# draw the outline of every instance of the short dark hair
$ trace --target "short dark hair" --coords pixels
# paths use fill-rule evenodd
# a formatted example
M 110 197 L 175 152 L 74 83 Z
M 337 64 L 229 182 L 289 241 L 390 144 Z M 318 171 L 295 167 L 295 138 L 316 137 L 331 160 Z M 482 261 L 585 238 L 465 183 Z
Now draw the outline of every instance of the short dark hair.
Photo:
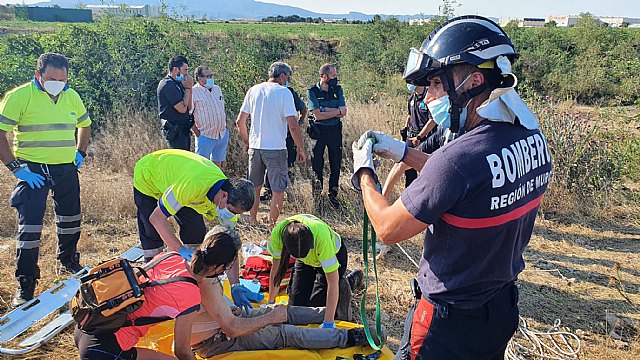
M 49 52 L 48 53 L 44 53 L 40 55 L 37 61 L 37 69 L 40 74 L 43 74 L 46 70 L 47 67 L 52 67 L 58 69 L 65 69 L 68 73 L 69 67 L 69 63 L 66 57 L 60 54 Z
M 282 249 L 279 268 L 278 268 L 274 277 L 274 283 L 276 286 L 280 284 L 285 274 L 288 267 L 290 257 L 298 258 L 302 258 L 307 256 L 314 244 L 314 238 L 311 229 L 306 225 L 296 220 L 292 220 L 282 230 L 281 234 L 279 234 L 282 241 Z
M 500 70 L 496 68 L 491 69 L 487 68 L 480 68 L 474 65 L 466 63 L 455 65 L 452 68 L 452 72 L 459 76 L 459 77 L 464 78 L 475 72 L 480 72 L 484 76 L 487 89 L 491 91 L 494 90 L 500 86 L 503 80 Z
M 221 190 L 226 191 L 228 195 L 227 203 L 244 211 L 249 211 L 253 206 L 255 199 L 255 187 L 251 181 L 244 179 L 236 179 L 232 181 L 226 181 L 221 188 Z
M 179 55 L 178 55 L 171 58 L 170 59 L 168 63 L 168 70 L 171 71 L 175 67 L 179 68 L 186 64 L 188 65 L 188 61 L 185 56 Z
M 194 77 L 197 79 L 201 77 L 204 77 L 204 71 L 209 70 L 210 70 L 209 67 L 202 65 L 201 65 L 197 67 L 194 72 Z
M 319 75 L 329 75 L 330 70 L 336 66 L 328 63 L 326 63 L 322 65 L 319 70 Z

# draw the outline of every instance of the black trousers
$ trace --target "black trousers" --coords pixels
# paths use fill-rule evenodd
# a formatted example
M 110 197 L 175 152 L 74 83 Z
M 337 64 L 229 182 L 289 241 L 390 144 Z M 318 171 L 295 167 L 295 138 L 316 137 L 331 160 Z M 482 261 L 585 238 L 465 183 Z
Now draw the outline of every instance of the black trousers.
M 74 334 L 74 341 L 79 351 L 80 359 L 83 360 L 135 360 L 137 357 L 137 349 L 134 347 L 126 351 L 122 350 L 114 334 L 101 334 L 97 335 L 85 333 L 76 327 Z
M 300 260 L 296 260 L 293 271 L 289 291 L 289 304 L 295 306 L 325 307 L 328 287 L 326 276 L 322 267 L 314 267 L 304 264 Z M 338 270 L 339 278 L 339 293 L 340 295 L 336 312 L 336 318 L 344 320 L 351 320 L 346 317 L 350 305 L 351 293 L 348 282 L 345 276 L 348 260 L 347 249 L 343 241 L 341 247 L 336 255 L 338 262 L 340 266 Z
M 18 182 L 13 191 L 10 200 L 10 205 L 17 210 L 19 227 L 17 236 L 16 257 L 16 278 L 23 276 L 39 279 L 40 275 L 38 264 L 39 250 L 47 199 L 50 190 L 53 197 L 58 241 L 57 258 L 63 262 L 70 261 L 75 254 L 80 234 L 81 217 L 80 198 L 80 189 L 77 169 L 74 164 L 66 164 L 50 165 L 27 162 L 28 169 L 45 177 L 45 184 L 40 188 L 31 189 L 29 185 L 23 181 Z
M 183 126 L 177 126 L 175 135 L 169 132 L 165 129 L 162 130 L 163 137 L 168 147 L 172 149 L 180 149 L 184 150 L 191 151 L 191 137 L 190 128 Z
M 502 360 L 508 343 L 517 329 L 519 318 L 518 303 L 518 290 L 514 283 L 508 284 L 483 306 L 476 309 L 459 309 L 449 304 L 439 302 L 423 296 L 410 309 L 404 328 L 404 334 L 394 360 L 416 359 L 443 360 L 469 359 L 488 360 Z
M 329 192 L 330 196 L 336 196 L 339 188 L 339 178 L 342 160 L 342 123 L 332 126 L 316 125 L 319 132 L 318 138 L 313 146 L 312 167 L 318 181 L 320 188 L 322 188 L 323 184 L 324 156 L 325 149 L 327 147 L 330 172 L 329 179 Z
M 134 188 L 134 199 L 137 209 L 137 218 L 140 242 L 144 253 L 145 259 L 149 259 L 161 252 L 165 245 L 154 226 L 150 223 L 149 218 L 158 205 L 158 200 L 152 197 L 146 195 Z M 190 207 L 183 207 L 176 213 L 175 218 L 179 226 L 179 234 L 181 241 L 185 244 L 201 244 L 206 234 L 206 228 L 203 217 Z

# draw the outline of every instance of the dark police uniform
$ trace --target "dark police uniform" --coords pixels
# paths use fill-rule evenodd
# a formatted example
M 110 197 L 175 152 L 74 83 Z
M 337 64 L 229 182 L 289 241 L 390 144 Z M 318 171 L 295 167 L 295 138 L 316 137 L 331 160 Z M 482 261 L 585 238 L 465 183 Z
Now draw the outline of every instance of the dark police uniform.
M 330 171 L 329 182 L 329 196 L 333 197 L 337 196 L 339 179 L 342 157 L 342 122 L 340 118 L 333 118 L 320 121 L 315 121 L 315 128 L 317 132 L 316 138 L 316 142 L 313 148 L 312 167 L 317 178 L 319 187 L 322 188 L 323 181 L 324 153 L 325 146 L 328 150 L 329 164 Z M 337 108 L 346 105 L 341 85 L 330 86 L 327 92 L 320 88 L 320 83 L 317 83 L 307 89 L 308 105 L 309 111 L 326 108 Z
M 173 107 L 184 99 L 185 90 L 181 82 L 175 80 L 168 75 L 158 83 L 157 91 L 159 114 L 161 121 L 161 128 L 163 137 L 169 148 L 180 149 L 190 151 L 191 143 L 191 139 L 190 130 L 193 124 L 188 113 L 180 113 Z

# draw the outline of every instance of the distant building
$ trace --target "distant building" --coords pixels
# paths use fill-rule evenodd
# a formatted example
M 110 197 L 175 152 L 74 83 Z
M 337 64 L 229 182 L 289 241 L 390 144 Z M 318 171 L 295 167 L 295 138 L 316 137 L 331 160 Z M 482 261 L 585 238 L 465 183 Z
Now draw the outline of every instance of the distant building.
M 550 22 L 552 21 L 556 23 L 556 26 L 561 27 L 565 27 L 574 26 L 580 18 L 579 16 L 561 15 L 551 15 L 546 18 L 546 22 Z
M 90 10 L 80 9 L 74 9 L 54 7 L 38 7 L 16 6 L 14 9 L 16 16 L 16 18 L 34 21 L 49 22 L 93 22 L 92 13 Z
M 155 18 L 160 17 L 161 13 L 159 6 L 141 5 L 140 6 L 132 5 L 120 4 L 122 5 L 86 5 L 85 8 L 91 11 L 96 16 L 108 14 L 135 17 L 142 17 Z
M 545 22 L 545 18 L 524 18 L 521 23 L 522 25 L 520 26 L 525 27 L 544 27 Z
M 616 27 L 627 26 L 631 27 L 633 25 L 637 25 L 633 27 L 640 26 L 640 19 L 636 18 L 618 17 L 612 17 L 600 16 L 596 18 L 602 22 L 607 24 L 611 27 Z

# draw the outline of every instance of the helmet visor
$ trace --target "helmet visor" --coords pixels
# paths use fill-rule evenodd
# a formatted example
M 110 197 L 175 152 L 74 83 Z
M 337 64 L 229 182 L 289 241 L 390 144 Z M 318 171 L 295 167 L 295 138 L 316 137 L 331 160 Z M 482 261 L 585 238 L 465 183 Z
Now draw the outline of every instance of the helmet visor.
M 437 71 L 441 69 L 441 63 L 437 60 L 417 49 L 411 47 L 403 76 L 406 82 L 418 86 L 429 86 L 429 78 Z

